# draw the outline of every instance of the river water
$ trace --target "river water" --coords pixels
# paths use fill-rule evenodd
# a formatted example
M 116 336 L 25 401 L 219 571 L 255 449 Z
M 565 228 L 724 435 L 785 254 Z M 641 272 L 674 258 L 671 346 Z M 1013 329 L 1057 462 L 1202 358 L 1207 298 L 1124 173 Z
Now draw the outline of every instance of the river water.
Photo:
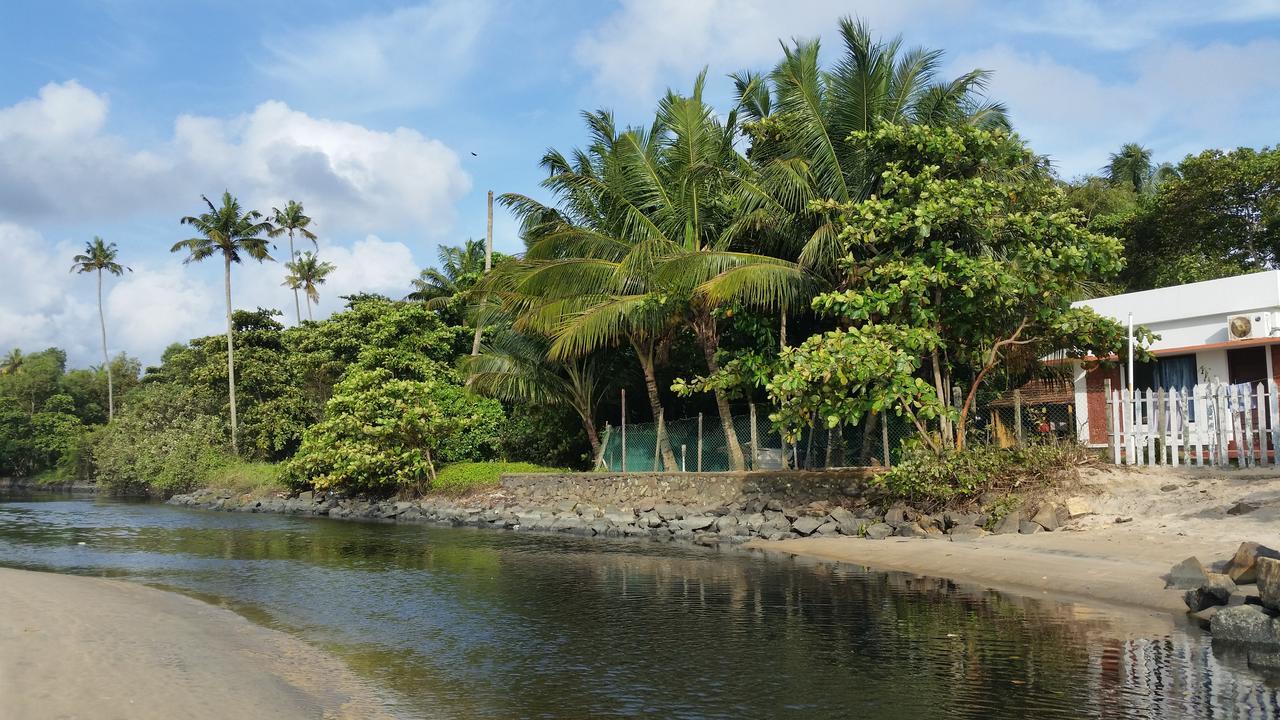
M 1280 704 L 1275 686 L 1232 657 L 1217 655 L 1199 630 L 1172 627 L 1144 636 L 1125 629 L 1130 616 L 998 595 L 929 578 L 644 541 L 606 540 L 487 530 L 362 523 L 270 515 L 209 512 L 106 499 L 25 499 L 0 500 L 0 565 L 121 578 L 196 595 L 334 652 L 385 694 L 394 713 L 413 718 L 965 718 L 1275 718 Z

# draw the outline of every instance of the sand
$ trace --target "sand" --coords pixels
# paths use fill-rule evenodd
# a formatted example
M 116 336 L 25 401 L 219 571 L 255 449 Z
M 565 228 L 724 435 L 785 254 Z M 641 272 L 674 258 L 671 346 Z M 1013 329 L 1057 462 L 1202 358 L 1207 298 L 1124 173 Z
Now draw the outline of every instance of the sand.
M 380 702 L 340 661 L 284 633 L 258 626 L 228 610 L 185 596 L 125 582 L 0 568 L 0 715 L 9 720 L 74 719 L 113 720 L 263 718 L 388 718 Z
M 1030 535 L 995 535 L 968 542 L 894 538 L 879 541 L 845 537 L 811 538 L 772 542 L 756 540 L 750 547 L 808 557 L 852 563 L 874 569 L 912 572 L 1032 596 L 1180 614 L 1186 613 L 1181 591 L 1164 589 L 1165 579 L 1172 564 L 1194 555 L 1207 566 L 1222 567 L 1242 541 L 1253 540 L 1280 550 L 1280 471 L 1269 468 L 1240 471 L 1186 468 L 1137 470 L 1121 469 L 1090 470 L 1069 493 L 1087 498 L 1095 514 L 1079 518 L 1056 532 Z M 1240 501 L 1251 502 L 1257 508 L 1243 514 L 1227 514 L 1227 510 Z M 1119 524 L 1116 518 L 1132 518 Z

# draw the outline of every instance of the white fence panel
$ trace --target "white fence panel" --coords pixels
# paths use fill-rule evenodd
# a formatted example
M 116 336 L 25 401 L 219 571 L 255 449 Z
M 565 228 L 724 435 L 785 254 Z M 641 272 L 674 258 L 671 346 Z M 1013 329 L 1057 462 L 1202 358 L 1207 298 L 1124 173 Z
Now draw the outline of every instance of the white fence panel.
M 1106 415 L 1110 422 L 1110 453 L 1113 464 L 1146 465 L 1226 466 L 1234 463 L 1243 468 L 1277 464 L 1280 442 L 1280 399 L 1275 381 L 1230 385 L 1214 380 L 1187 388 L 1129 390 L 1112 390 L 1106 398 Z

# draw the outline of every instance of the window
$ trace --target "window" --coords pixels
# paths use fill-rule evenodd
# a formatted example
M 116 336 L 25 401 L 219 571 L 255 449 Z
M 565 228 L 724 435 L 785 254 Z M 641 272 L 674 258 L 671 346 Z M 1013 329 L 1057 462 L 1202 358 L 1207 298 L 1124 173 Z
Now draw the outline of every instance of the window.
M 1138 391 L 1162 389 L 1166 391 L 1176 389 L 1180 394 L 1193 388 L 1197 383 L 1197 372 L 1196 355 L 1192 353 L 1183 355 L 1163 356 L 1152 362 L 1135 363 L 1133 388 Z M 1193 403 L 1188 399 L 1188 413 L 1190 421 L 1195 421 L 1195 411 Z

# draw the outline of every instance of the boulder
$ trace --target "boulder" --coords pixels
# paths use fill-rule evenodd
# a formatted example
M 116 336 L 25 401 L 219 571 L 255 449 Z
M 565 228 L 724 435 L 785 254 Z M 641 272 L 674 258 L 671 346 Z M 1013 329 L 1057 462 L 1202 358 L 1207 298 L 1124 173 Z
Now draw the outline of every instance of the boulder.
M 926 530 L 920 527 L 920 525 L 914 522 L 905 522 L 897 526 L 896 533 L 898 536 L 905 537 L 926 538 L 928 534 Z
M 814 532 L 813 535 L 822 535 L 826 536 L 839 534 L 841 525 L 835 521 L 829 520 L 820 525 Z
M 1199 611 L 1189 613 L 1189 617 L 1202 629 L 1208 631 L 1211 627 L 1212 618 L 1223 608 L 1216 606 L 1210 606 Z
M 809 516 L 804 516 L 796 519 L 792 524 L 791 529 L 801 535 L 811 535 L 820 527 L 824 524 L 820 518 Z
M 1209 584 L 1210 579 L 1202 564 L 1196 557 L 1190 557 L 1171 567 L 1169 578 L 1166 584 L 1166 588 L 1186 589 L 1194 589 Z
M 1243 501 L 1239 501 L 1226 510 L 1226 513 L 1230 515 L 1241 515 L 1250 513 L 1258 509 L 1259 505 L 1251 502 Z
M 968 541 L 978 539 L 989 534 L 985 529 L 975 525 L 957 525 L 948 532 L 953 541 Z
M 1274 611 L 1280 611 L 1280 559 L 1265 557 L 1258 557 L 1256 561 L 1258 593 L 1261 599 L 1262 605 Z
M 885 523 L 896 526 L 906 522 L 908 518 L 908 509 L 901 506 L 891 508 L 885 513 L 884 520 Z
M 1274 619 L 1265 613 L 1261 607 L 1249 604 L 1222 608 L 1213 615 L 1210 624 L 1211 632 L 1215 640 L 1260 644 L 1273 644 L 1280 643 L 1280 639 Z
M 739 517 L 732 515 L 724 515 L 717 518 L 714 525 L 716 531 L 722 534 L 734 534 L 738 528 L 739 522 Z
M 1016 511 L 1005 516 L 998 521 L 993 529 L 993 534 L 1010 534 L 1019 532 L 1021 520 L 1022 522 L 1021 514 Z
M 676 522 L 675 525 L 678 530 L 695 531 L 699 531 L 708 528 L 715 522 L 716 518 L 712 516 L 701 515 L 688 517 Z
M 1236 585 L 1227 575 L 1212 573 L 1209 576 L 1209 582 L 1197 588 L 1187 590 L 1184 596 L 1184 601 L 1191 612 L 1198 612 L 1213 606 L 1227 605 L 1236 589 Z
M 842 507 L 837 507 L 830 510 L 828 514 L 830 519 L 840 525 L 851 524 L 855 522 L 855 517 L 853 513 L 847 509 Z
M 1039 524 L 1045 531 L 1053 531 L 1059 528 L 1061 524 L 1059 518 L 1058 508 L 1052 504 L 1046 504 L 1041 506 L 1032 518 L 1032 522 Z
M 875 523 L 866 528 L 865 536 L 870 539 L 880 540 L 891 536 L 894 532 L 894 527 L 886 523 Z
M 1042 525 L 1034 521 L 1027 520 L 1019 521 L 1018 530 L 1019 534 L 1033 534 L 1042 532 L 1046 529 Z
M 1238 548 L 1226 571 L 1227 575 L 1237 584 L 1247 584 L 1255 582 L 1257 578 L 1256 560 L 1260 557 L 1280 559 L 1280 552 L 1254 542 L 1244 542 Z
M 1064 503 L 1064 508 L 1065 514 L 1068 519 L 1075 519 L 1085 516 L 1094 514 L 1092 507 L 1088 500 L 1083 497 L 1076 496 L 1067 499 Z
M 970 526 L 981 525 L 985 523 L 985 517 L 977 513 L 946 512 L 943 515 L 944 526 L 949 529 L 960 526 Z

